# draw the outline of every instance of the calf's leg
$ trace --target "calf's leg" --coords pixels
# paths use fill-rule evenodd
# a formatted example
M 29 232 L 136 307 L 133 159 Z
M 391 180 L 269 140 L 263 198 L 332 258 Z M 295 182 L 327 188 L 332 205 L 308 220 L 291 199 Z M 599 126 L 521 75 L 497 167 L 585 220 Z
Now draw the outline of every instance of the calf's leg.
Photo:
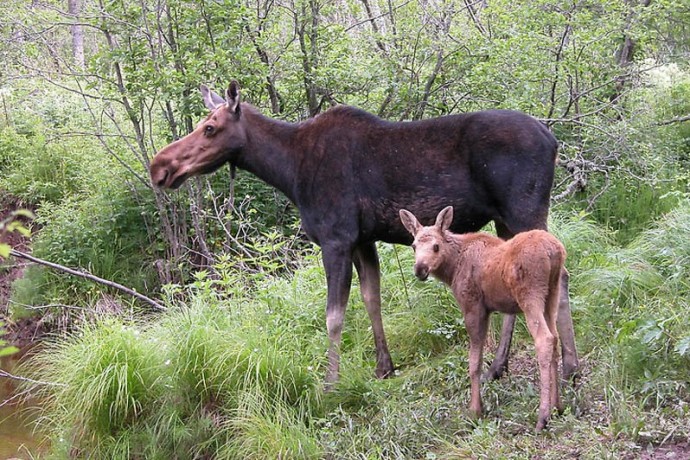
M 560 294 L 559 309 L 557 319 L 557 326 L 560 338 L 561 346 L 563 381 L 575 380 L 579 366 L 579 362 L 575 344 L 574 331 L 569 299 L 569 275 L 566 269 L 562 268 L 560 280 Z
M 516 316 L 512 314 L 504 314 L 503 319 L 500 341 L 496 351 L 494 359 L 486 373 L 481 377 L 485 381 L 497 379 L 501 377 L 508 367 L 508 359 L 516 318 Z
M 535 430 L 540 431 L 545 428 L 551 415 L 553 391 L 557 383 L 554 379 L 556 375 L 554 371 L 554 365 L 558 365 L 553 357 L 557 346 L 557 338 L 551 332 L 548 324 L 543 314 L 543 306 L 532 304 L 528 306 L 524 306 L 527 326 L 535 342 L 536 354 L 539 367 L 540 379 L 540 401 L 537 425 Z
M 550 333 L 556 338 L 553 344 L 551 368 L 551 390 L 550 395 L 551 407 L 556 408 L 559 414 L 563 412 L 563 407 L 561 403 L 559 393 L 560 381 L 558 377 L 558 346 L 559 332 L 557 326 L 557 322 L 559 315 L 560 303 L 561 299 L 560 294 L 560 273 L 556 273 L 549 283 L 549 293 L 547 297 L 545 313 L 545 318 Z
M 394 368 L 387 344 L 382 323 L 381 310 L 380 283 L 380 272 L 378 256 L 374 243 L 361 244 L 355 249 L 353 260 L 359 276 L 361 294 L 371 321 L 377 355 L 376 377 L 385 379 L 393 374 Z
M 470 412 L 476 417 L 481 417 L 483 410 L 480 390 L 481 372 L 483 349 L 487 333 L 489 314 L 481 308 L 474 309 L 470 304 L 469 308 L 464 308 L 464 318 L 465 324 L 470 340 L 469 362 L 470 390 Z

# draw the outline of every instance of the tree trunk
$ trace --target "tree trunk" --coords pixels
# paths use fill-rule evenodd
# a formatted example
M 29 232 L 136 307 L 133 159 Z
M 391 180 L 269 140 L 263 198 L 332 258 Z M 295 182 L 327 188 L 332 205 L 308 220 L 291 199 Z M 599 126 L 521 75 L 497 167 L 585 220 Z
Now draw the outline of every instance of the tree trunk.
M 73 23 L 71 26 L 72 46 L 72 51 L 74 64 L 80 69 L 84 69 L 85 65 L 84 48 L 84 34 L 82 25 L 78 23 L 78 19 L 81 12 L 81 0 L 68 0 L 68 12 Z
M 320 109 L 320 105 L 318 101 L 318 93 L 316 84 L 314 80 L 314 72 L 318 65 L 318 33 L 320 6 L 316 0 L 309 0 L 309 13 L 304 5 L 302 7 L 302 18 L 295 17 L 295 21 L 296 31 L 300 45 L 302 64 L 304 75 L 303 77 L 309 112 L 312 117 L 319 113 Z
M 616 80 L 614 91 L 610 98 L 611 102 L 616 104 L 622 95 L 629 78 L 628 69 L 633 60 L 634 55 L 636 48 L 636 41 L 631 37 L 630 30 L 633 25 L 636 13 L 635 6 L 648 7 L 652 0 L 630 0 L 627 2 L 629 8 L 625 23 L 624 34 L 623 41 L 616 53 L 616 60 L 621 69 L 621 73 Z

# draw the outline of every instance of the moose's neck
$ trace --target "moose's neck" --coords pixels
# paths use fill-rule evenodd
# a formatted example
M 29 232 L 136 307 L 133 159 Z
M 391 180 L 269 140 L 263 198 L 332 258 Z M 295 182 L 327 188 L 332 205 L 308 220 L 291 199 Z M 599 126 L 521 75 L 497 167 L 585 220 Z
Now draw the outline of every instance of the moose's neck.
M 444 258 L 443 263 L 439 266 L 434 275 L 440 280 L 451 287 L 455 287 L 460 283 L 464 285 L 472 274 L 474 270 L 474 259 L 471 253 L 473 250 L 473 242 L 467 240 L 464 235 L 446 233 L 444 245 L 448 245 L 449 252 Z
M 247 143 L 242 152 L 237 158 L 236 165 L 240 168 L 246 170 L 282 192 L 294 203 L 295 199 L 294 187 L 296 176 L 298 157 L 302 152 L 295 151 L 293 145 L 298 125 L 284 122 L 267 117 L 261 114 L 253 107 L 242 104 L 242 116 L 246 117 Z

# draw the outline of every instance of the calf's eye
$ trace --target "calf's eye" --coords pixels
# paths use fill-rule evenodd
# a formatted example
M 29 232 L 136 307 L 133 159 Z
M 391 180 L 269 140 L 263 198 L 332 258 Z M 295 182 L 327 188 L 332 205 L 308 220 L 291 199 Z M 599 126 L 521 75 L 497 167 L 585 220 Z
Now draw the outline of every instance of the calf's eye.
M 211 125 L 207 125 L 204 129 L 205 134 L 209 135 L 213 133 L 214 129 L 215 128 Z
M 439 246 L 438 244 L 434 244 L 433 249 L 434 252 L 439 252 Z

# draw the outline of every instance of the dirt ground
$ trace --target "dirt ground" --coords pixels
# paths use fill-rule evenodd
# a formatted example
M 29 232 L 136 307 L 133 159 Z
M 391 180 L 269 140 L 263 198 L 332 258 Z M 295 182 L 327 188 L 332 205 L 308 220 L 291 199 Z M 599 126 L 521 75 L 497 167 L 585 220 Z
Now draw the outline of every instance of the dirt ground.
M 14 258 L 10 258 L 6 260 L 0 259 L 0 321 L 4 322 L 6 331 L 4 338 L 7 342 L 20 348 L 24 348 L 38 339 L 46 332 L 44 324 L 38 318 L 28 318 L 17 320 L 12 320 L 8 312 L 11 295 L 12 283 L 21 277 L 26 266 L 25 262 Z M 30 207 L 13 198 L 0 195 L 0 221 L 4 220 L 14 211 L 18 209 L 26 209 Z M 7 243 L 13 248 L 25 252 L 30 252 L 30 239 L 25 237 L 18 233 L 3 233 L 2 242 Z M 30 228 L 31 222 L 26 221 L 26 226 Z

